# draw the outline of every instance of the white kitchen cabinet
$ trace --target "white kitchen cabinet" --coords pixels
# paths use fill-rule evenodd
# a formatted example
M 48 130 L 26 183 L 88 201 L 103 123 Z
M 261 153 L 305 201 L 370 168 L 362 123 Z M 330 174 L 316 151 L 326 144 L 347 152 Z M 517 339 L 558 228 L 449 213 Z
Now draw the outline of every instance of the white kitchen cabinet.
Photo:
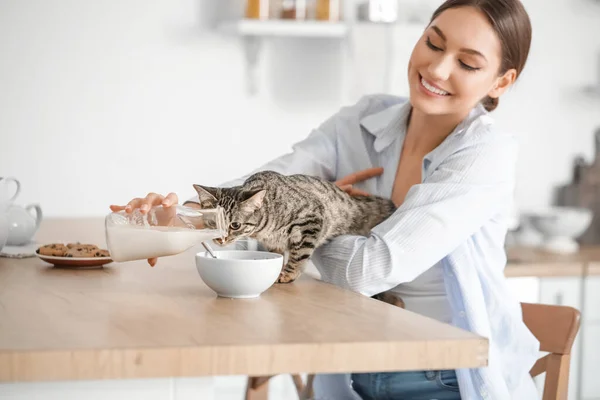
M 514 297 L 520 302 L 535 303 L 539 302 L 540 283 L 540 279 L 536 277 L 516 277 L 512 278 L 507 278 L 509 288 Z
M 579 335 L 582 343 L 581 367 L 581 390 L 580 392 L 582 400 L 600 400 L 600 381 L 597 376 L 597 365 L 600 358 L 600 277 L 596 276 L 592 276 L 585 279 L 584 285 L 582 315 L 582 327 Z
M 582 302 L 581 296 L 582 280 L 580 277 L 549 277 L 540 279 L 540 303 L 546 304 L 563 305 L 574 307 L 580 310 Z
M 584 327 L 583 332 L 582 341 L 585 352 L 582 358 L 581 373 L 582 380 L 581 385 L 581 399 L 584 400 L 600 399 L 600 380 L 598 377 L 598 362 L 600 359 L 600 347 L 599 343 L 600 339 L 600 324 L 591 324 Z
M 0 400 L 77 400 L 81 399 L 92 400 L 103 400 L 107 399 L 122 400 L 134 400 L 138 399 L 151 400 L 168 400 L 172 399 L 173 382 L 169 378 L 164 379 L 142 379 L 120 380 L 88 381 L 42 382 L 6 384 L 0 384 Z
M 584 308 L 582 318 L 588 324 L 596 324 L 600 323 L 600 276 L 592 276 L 585 279 L 584 287 L 585 291 L 583 296 L 584 298 Z
M 219 376 L 217 377 L 178 378 L 136 379 L 81 381 L 0 384 L 0 400 L 103 400 L 107 399 L 118 400 L 237 400 L 244 399 L 246 376 Z M 282 374 L 272 378 L 269 387 L 269 398 L 275 400 L 290 400 L 297 399 L 296 389 L 289 374 Z

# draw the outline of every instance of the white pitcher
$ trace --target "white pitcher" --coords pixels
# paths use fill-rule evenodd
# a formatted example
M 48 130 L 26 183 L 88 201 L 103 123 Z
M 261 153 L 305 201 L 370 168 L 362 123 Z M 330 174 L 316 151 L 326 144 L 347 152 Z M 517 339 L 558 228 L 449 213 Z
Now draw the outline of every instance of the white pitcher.
M 9 231 L 9 225 L 7 211 L 9 206 L 20 193 L 20 182 L 14 178 L 10 177 L 0 177 L 0 250 L 7 244 Z M 14 194 L 9 195 L 9 189 L 14 183 L 15 189 Z
M 38 204 L 31 204 L 25 207 L 18 206 L 13 204 L 8 207 L 6 211 L 6 215 L 8 222 L 8 238 L 6 242 L 7 245 L 20 246 L 30 243 L 38 230 L 43 216 L 41 208 Z M 31 210 L 35 210 L 35 217 L 31 214 Z
M 0 250 L 3 250 L 2 249 L 6 243 L 8 238 L 8 230 L 9 232 L 8 221 L 7 216 L 3 210 L 3 206 L 4 205 L 0 204 Z
M 22 207 L 14 204 L 14 201 L 21 191 L 21 184 L 16 178 L 10 177 L 0 178 L 0 214 L 3 218 L 0 217 L 0 243 L 3 245 L 19 246 L 27 244 L 32 240 L 40 225 L 42 218 L 42 212 L 41 207 L 37 204 L 32 204 Z M 10 195 L 9 187 L 14 184 L 15 188 L 14 194 Z M 30 212 L 35 209 L 35 218 Z M 4 243 L 2 243 L 4 237 Z
M 5 209 L 8 205 L 12 204 L 16 197 L 20 194 L 21 188 L 20 182 L 16 179 L 12 177 L 0 177 L 0 209 Z M 15 186 L 15 191 L 13 195 L 9 195 L 9 188 L 13 183 Z

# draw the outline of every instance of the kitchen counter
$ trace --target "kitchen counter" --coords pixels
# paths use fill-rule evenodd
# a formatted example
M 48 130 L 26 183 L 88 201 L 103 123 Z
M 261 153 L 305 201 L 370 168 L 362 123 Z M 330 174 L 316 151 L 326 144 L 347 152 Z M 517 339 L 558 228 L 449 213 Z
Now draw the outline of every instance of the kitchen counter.
M 516 247 L 507 249 L 508 263 L 504 273 L 508 277 L 539 277 L 596 276 L 600 275 L 600 246 L 582 246 L 580 250 L 576 253 L 567 255 L 556 254 L 533 248 Z

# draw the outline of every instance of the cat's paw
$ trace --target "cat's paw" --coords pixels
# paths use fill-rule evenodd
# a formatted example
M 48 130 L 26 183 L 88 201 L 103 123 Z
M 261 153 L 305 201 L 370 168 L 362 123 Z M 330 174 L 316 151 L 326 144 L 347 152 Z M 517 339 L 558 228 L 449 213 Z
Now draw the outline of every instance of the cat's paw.
M 290 272 L 282 271 L 279 276 L 277 283 L 290 283 L 297 279 L 300 274 L 299 272 Z

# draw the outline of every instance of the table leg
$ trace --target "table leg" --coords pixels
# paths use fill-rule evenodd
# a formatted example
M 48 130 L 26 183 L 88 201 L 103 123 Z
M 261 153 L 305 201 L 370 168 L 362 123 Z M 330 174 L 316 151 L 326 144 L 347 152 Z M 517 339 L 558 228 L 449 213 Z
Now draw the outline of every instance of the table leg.
M 245 400 L 268 400 L 269 380 L 272 377 L 268 376 L 262 377 L 248 377 L 246 392 L 245 396 Z
M 299 393 L 299 399 L 302 400 L 309 400 L 313 398 L 314 397 L 313 384 L 315 376 L 314 374 L 308 374 L 307 377 L 307 381 L 301 393 Z

